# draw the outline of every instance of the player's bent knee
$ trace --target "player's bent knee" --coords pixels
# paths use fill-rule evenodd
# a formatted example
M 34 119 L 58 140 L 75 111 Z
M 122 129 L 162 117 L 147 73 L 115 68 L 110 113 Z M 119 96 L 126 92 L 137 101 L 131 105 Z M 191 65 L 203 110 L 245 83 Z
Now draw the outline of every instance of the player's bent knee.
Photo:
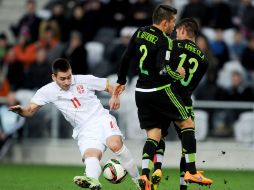
M 123 144 L 122 139 L 120 136 L 111 136 L 113 137 L 109 137 L 106 142 L 108 148 L 114 152 L 117 152 L 118 151 L 122 148 Z
M 118 151 L 122 148 L 123 144 L 122 139 L 120 138 L 113 138 L 112 141 L 111 139 L 107 145 L 113 152 L 117 152 Z
M 183 121 L 179 121 L 175 122 L 180 129 L 189 128 L 195 128 L 195 125 L 192 119 L 191 118 L 190 116 L 188 119 Z
M 155 128 L 147 130 L 147 138 L 153 139 L 154 140 L 158 142 L 159 142 L 162 136 L 161 131 L 163 131 L 159 128 Z
M 87 149 L 84 153 L 83 158 L 85 159 L 89 157 L 95 157 L 99 159 L 100 160 L 102 156 L 102 152 L 99 150 L 94 148 L 91 148 Z
M 118 142 L 114 142 L 109 145 L 111 146 L 107 146 L 114 152 L 117 152 L 122 148 L 123 144 Z

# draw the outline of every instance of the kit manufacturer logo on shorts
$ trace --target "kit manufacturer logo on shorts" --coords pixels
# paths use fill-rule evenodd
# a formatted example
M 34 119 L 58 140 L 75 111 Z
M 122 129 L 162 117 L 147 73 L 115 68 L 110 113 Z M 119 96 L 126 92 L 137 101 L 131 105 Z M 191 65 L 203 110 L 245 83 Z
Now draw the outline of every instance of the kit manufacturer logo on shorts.
M 116 130 L 117 129 L 115 125 L 111 120 L 110 123 L 110 127 L 112 130 Z
M 83 94 L 84 93 L 84 89 L 83 85 L 77 85 L 76 87 L 79 94 Z

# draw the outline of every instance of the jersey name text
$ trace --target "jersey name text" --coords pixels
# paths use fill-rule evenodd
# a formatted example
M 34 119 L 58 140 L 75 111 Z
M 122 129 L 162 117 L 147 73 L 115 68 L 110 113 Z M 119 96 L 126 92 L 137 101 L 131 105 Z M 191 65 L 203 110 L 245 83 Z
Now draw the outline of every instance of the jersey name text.
M 158 42 L 158 37 L 152 34 L 147 32 L 143 32 L 139 31 L 137 37 L 142 39 L 146 39 L 145 40 L 150 42 L 154 44 L 156 44 L 157 40 Z
M 183 47 L 181 43 L 178 43 L 178 47 L 181 48 L 183 48 L 197 55 L 198 55 L 203 61 L 205 57 L 203 53 L 199 50 L 193 46 L 189 44 L 185 44 Z

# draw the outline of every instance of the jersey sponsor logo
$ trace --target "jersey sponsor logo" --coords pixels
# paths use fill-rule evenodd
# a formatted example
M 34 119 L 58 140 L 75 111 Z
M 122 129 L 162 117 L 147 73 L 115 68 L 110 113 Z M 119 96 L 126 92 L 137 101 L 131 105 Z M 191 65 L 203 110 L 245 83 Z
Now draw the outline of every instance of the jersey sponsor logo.
M 84 89 L 83 85 L 77 85 L 77 87 L 76 87 L 79 94 L 83 94 L 84 93 Z

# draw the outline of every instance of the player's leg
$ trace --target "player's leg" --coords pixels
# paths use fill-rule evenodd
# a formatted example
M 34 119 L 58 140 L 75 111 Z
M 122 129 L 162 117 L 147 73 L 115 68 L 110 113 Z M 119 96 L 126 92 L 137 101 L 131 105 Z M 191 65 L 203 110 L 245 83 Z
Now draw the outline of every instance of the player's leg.
M 154 171 L 151 177 L 151 190 L 157 190 L 160 182 L 161 182 L 162 176 L 162 164 L 164 156 L 165 150 L 165 139 L 168 134 L 168 132 L 167 132 L 171 122 L 169 122 L 169 121 L 162 125 L 162 137 L 158 145 L 156 151 L 156 155 L 155 153 L 153 161 L 154 163 Z
M 180 190 L 187 190 L 188 186 L 188 185 L 184 179 L 184 178 L 186 171 L 186 166 L 185 155 L 182 150 L 182 153 L 180 163 Z
M 155 153 L 153 161 L 154 165 L 154 171 L 159 170 L 157 169 L 161 170 L 162 166 L 163 158 L 164 158 L 165 148 L 165 138 L 161 138 L 160 142 L 159 142 L 157 147 L 156 149 L 156 153 Z
M 168 103 L 163 104 L 165 105 L 165 111 L 163 112 L 165 119 L 162 120 L 166 121 L 165 120 L 167 121 L 172 120 L 172 121 L 181 120 L 187 119 L 189 117 L 189 113 L 187 109 L 186 110 L 185 105 L 180 96 L 178 96 L 174 89 L 171 87 L 169 87 L 165 89 L 165 93 L 166 95 L 165 99 L 167 99 L 167 101 L 163 100 Z M 182 171 L 184 171 L 184 167 L 182 166 L 185 166 L 184 161 L 184 159 L 181 159 L 180 168 L 181 173 L 180 180 L 180 182 L 182 178 L 183 180 Z M 179 127 L 177 127 L 177 133 L 180 139 L 181 139 L 181 131 Z M 181 189 L 183 185 L 181 185 L 180 189 Z M 183 184 L 182 182 L 181 184 Z
M 192 174 L 195 174 L 196 172 L 195 160 L 196 156 L 196 144 L 195 133 L 194 124 L 190 117 L 187 120 L 179 122 L 177 121 L 176 123 L 179 127 L 181 129 L 182 143 L 183 150 L 185 154 L 186 162 L 186 167 L 188 171 Z
M 191 118 L 190 116 L 187 120 L 181 121 L 177 121 L 176 124 L 181 128 L 182 144 L 183 152 L 185 156 L 186 166 L 186 172 L 184 176 L 184 180 L 187 182 L 193 183 L 197 183 L 205 185 L 209 185 L 213 183 L 213 181 L 203 176 L 203 174 L 199 172 L 197 172 L 195 163 L 196 159 L 196 147 L 195 130 L 194 123 Z
M 116 154 L 117 158 L 121 164 L 126 170 L 132 178 L 133 182 L 137 185 L 137 182 L 139 177 L 139 173 L 138 168 L 135 162 L 131 153 L 128 149 L 123 143 L 122 134 L 119 128 L 115 119 L 112 115 L 107 115 L 103 120 L 103 125 L 105 142 L 106 146 L 110 149 Z M 106 126 L 105 123 L 109 123 Z
M 150 180 L 149 182 L 150 176 L 150 171 L 152 170 L 153 166 L 153 159 L 156 152 L 156 149 L 159 143 L 161 136 L 161 129 L 155 128 L 151 129 L 148 129 L 146 130 L 147 134 L 147 139 L 145 143 L 143 148 L 142 161 L 142 174 L 139 181 L 141 189 L 148 190 L 150 190 Z
M 181 146 L 182 152 L 180 162 L 180 181 L 179 179 L 180 183 L 180 190 L 187 190 L 188 184 L 184 181 L 184 177 L 186 170 L 186 166 L 185 155 L 183 151 L 183 149 Z M 181 142 L 182 137 L 181 134 L 181 129 L 174 123 L 173 123 L 178 136 Z
M 161 129 L 157 128 L 152 128 L 154 129 L 148 129 L 146 130 L 147 134 L 147 139 L 145 143 L 143 148 L 142 165 L 142 175 L 146 175 L 149 180 L 150 177 L 150 172 L 153 168 L 154 166 L 153 162 L 155 154 L 156 156 L 156 151 L 160 141 L 161 135 Z M 157 167 L 161 164 L 158 163 L 156 167 Z
M 156 152 L 156 149 L 158 145 L 161 138 L 161 121 L 159 117 L 160 113 L 159 108 L 161 107 L 161 103 L 157 102 L 160 97 L 159 98 L 160 93 L 154 92 L 149 92 L 149 93 L 137 91 L 135 93 L 136 104 L 138 109 L 138 115 L 140 124 L 140 128 L 146 130 L 147 138 L 145 143 L 144 143 L 142 155 L 142 174 L 139 181 L 141 189 L 144 190 L 149 190 L 151 189 L 150 184 L 150 171 L 152 170 L 153 166 L 153 159 Z
M 201 173 L 196 171 L 195 159 L 196 155 L 196 147 L 195 130 L 195 126 L 193 120 L 192 122 L 191 114 L 186 108 L 184 103 L 181 98 L 174 89 L 170 85 L 169 87 L 165 89 L 165 91 L 168 97 L 168 101 L 169 103 L 167 104 L 168 110 L 165 109 L 164 115 L 168 115 L 168 117 L 172 119 L 178 126 L 181 130 L 182 142 L 183 151 L 185 155 L 186 167 L 187 172 L 185 173 L 184 180 L 187 181 L 204 184 L 211 184 L 212 180 L 208 179 L 203 176 L 201 178 Z M 197 176 L 199 180 L 194 180 Z
M 170 87 L 166 88 L 165 90 L 169 100 L 169 102 L 172 103 L 168 105 L 169 109 L 168 111 L 169 113 L 169 117 L 174 117 L 173 120 L 181 130 L 182 144 L 185 155 L 187 159 L 186 158 L 187 165 L 186 165 L 188 170 L 192 173 L 196 173 L 195 160 L 196 148 L 196 144 L 194 130 L 194 124 L 191 119 L 190 114 L 186 108 L 184 103 L 181 98 L 177 93 L 174 88 Z
M 158 188 L 158 186 L 162 178 L 162 164 L 164 156 L 165 148 L 165 138 L 161 138 L 161 139 L 158 145 L 156 151 L 156 155 L 155 153 L 153 161 L 154 165 L 154 171 L 151 177 L 151 189 L 153 190 L 157 190 Z
M 136 183 L 139 177 L 139 172 L 132 155 L 128 149 L 123 143 L 122 138 L 122 136 L 116 135 L 112 135 L 106 139 L 106 143 L 107 147 L 113 151 L 116 154 L 117 158 L 121 164 L 126 170 L 132 178 L 135 183 Z
M 100 122 L 94 122 L 92 119 L 88 125 L 94 126 L 92 127 L 88 127 L 83 130 L 79 131 L 79 133 L 77 137 L 77 143 L 84 163 L 85 169 L 84 175 L 74 177 L 74 182 L 79 186 L 83 188 L 87 188 L 95 190 L 98 190 L 102 188 L 102 187 L 99 181 L 99 177 L 102 171 L 100 164 L 100 161 L 104 151 L 106 150 L 106 146 L 101 141 L 100 137 L 104 134 L 102 130 L 100 130 L 100 125 L 97 124 Z M 97 135 L 92 135 L 95 134 Z
M 74 178 L 74 182 L 79 186 L 83 188 L 87 188 L 95 190 L 99 190 L 103 187 L 102 186 L 99 181 L 99 177 L 101 173 L 102 170 L 100 164 L 100 160 L 102 156 L 102 151 L 98 149 L 94 148 L 89 148 L 87 149 L 86 149 L 83 156 L 83 160 L 85 165 L 85 171 L 84 176 L 75 176 Z

